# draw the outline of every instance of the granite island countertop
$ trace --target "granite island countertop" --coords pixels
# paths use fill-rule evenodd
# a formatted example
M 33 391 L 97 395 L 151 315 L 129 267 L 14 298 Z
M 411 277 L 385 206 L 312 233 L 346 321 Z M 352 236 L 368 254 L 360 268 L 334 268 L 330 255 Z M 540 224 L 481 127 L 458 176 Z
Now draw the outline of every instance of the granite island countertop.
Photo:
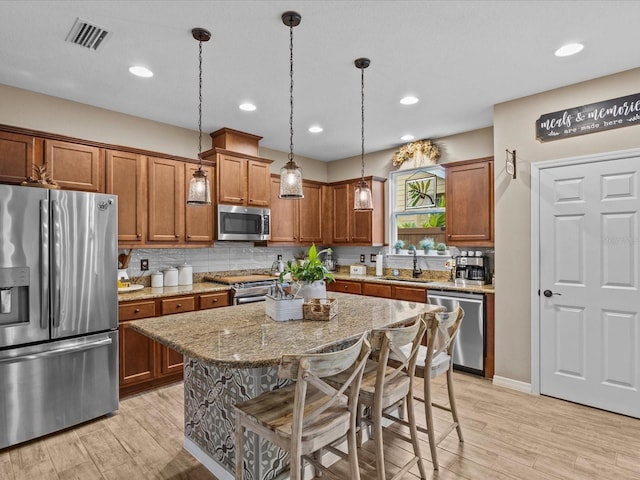
M 191 358 L 218 366 L 228 366 L 234 368 L 254 368 L 278 365 L 283 354 L 296 354 L 320 352 L 340 343 L 354 339 L 367 330 L 404 324 L 424 311 L 432 313 L 442 311 L 442 307 L 420 303 L 381 298 L 331 292 L 327 295 L 338 300 L 338 313 L 331 321 L 310 321 L 306 320 L 276 321 L 265 315 L 265 302 L 260 302 L 137 320 L 131 323 L 129 327 Z

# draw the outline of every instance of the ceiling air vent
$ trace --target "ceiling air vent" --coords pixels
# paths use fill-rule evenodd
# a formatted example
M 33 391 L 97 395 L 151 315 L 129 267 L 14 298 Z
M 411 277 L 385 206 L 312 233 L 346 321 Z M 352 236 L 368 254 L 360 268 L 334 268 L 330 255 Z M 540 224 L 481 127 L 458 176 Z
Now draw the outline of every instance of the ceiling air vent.
M 75 44 L 95 51 L 111 36 L 111 32 L 107 31 L 102 27 L 89 23 L 79 18 L 78 17 L 66 38 L 67 41 Z

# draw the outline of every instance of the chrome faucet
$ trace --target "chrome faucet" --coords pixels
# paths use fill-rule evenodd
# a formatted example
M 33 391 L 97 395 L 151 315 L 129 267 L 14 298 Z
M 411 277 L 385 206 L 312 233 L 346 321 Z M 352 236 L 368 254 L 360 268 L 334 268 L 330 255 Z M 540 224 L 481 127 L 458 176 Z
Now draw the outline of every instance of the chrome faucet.
M 413 267 L 412 276 L 413 278 L 417 278 L 422 274 L 422 270 L 417 268 L 417 254 L 416 250 L 413 250 Z

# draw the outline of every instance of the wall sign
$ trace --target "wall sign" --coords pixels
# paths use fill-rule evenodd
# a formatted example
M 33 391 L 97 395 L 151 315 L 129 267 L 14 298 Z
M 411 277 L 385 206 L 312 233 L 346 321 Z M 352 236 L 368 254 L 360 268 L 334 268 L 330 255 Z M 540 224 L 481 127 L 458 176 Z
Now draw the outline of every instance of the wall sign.
M 542 142 L 550 141 L 634 125 L 640 124 L 640 93 L 626 96 L 555 112 L 542 115 L 536 120 L 536 138 Z

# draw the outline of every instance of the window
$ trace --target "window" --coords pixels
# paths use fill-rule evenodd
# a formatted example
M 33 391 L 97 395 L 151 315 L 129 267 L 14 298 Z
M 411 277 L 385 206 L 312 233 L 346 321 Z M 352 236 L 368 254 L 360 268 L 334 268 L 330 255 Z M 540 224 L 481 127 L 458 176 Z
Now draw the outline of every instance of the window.
M 434 244 L 445 243 L 445 169 L 441 166 L 431 166 L 416 169 L 395 171 L 390 174 L 389 210 L 390 214 L 390 244 L 392 245 L 398 240 L 403 240 L 406 248 L 413 244 L 420 251 L 419 241 L 425 238 L 433 238 Z

